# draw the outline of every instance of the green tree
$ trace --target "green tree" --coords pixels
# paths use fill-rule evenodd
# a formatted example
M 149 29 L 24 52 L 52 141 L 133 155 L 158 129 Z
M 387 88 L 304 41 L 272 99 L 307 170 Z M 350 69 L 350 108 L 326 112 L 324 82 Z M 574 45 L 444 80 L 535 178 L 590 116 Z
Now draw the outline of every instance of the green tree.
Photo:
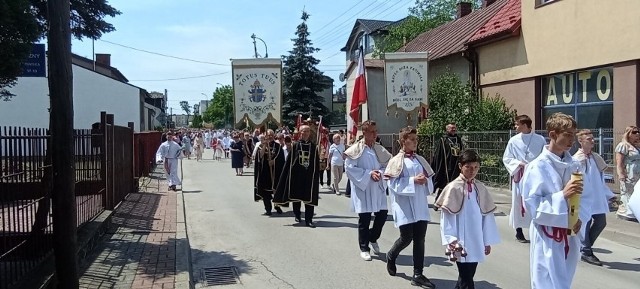
M 207 108 L 202 117 L 205 122 L 212 123 L 217 128 L 221 128 L 231 124 L 233 124 L 233 109 L 234 93 L 233 89 L 231 85 L 226 85 L 216 88 L 210 104 Z
M 414 6 L 409 9 L 409 16 L 400 24 L 391 28 L 388 34 L 384 37 L 376 47 L 374 53 L 374 57 L 378 57 L 384 52 L 395 52 L 402 48 L 407 43 L 414 39 L 421 34 L 455 19 L 457 10 L 457 5 L 461 0 L 416 0 Z M 475 7 L 479 7 L 480 0 L 467 0 L 461 2 L 472 2 Z
M 201 115 L 197 114 L 195 114 L 193 119 L 192 122 L 191 127 L 194 128 L 202 128 L 203 126 L 203 120 Z
M 446 125 L 451 122 L 455 122 L 461 131 L 487 131 L 506 130 L 511 128 L 516 112 L 512 108 L 507 106 L 504 100 L 498 95 L 494 96 L 478 97 L 478 95 L 470 84 L 464 84 L 456 74 L 448 72 L 434 79 L 429 88 L 429 117 L 419 125 L 418 129 L 420 134 L 431 135 L 438 135 L 443 133 Z
M 187 114 L 187 119 L 190 116 L 191 112 L 191 107 L 188 101 L 180 101 L 180 106 L 185 113 Z
M 6 101 L 10 100 L 13 95 L 6 88 L 10 87 L 16 84 L 17 77 L 20 73 L 21 69 L 21 65 L 28 55 L 31 48 L 31 44 L 38 40 L 41 36 L 38 30 L 38 24 L 36 20 L 32 15 L 30 9 L 30 5 L 28 0 L 0 0 L 0 64 L 0 98 Z
M 322 115 L 329 121 L 329 109 L 323 105 L 323 97 L 318 94 L 320 92 L 331 87 L 325 80 L 323 73 L 315 67 L 321 62 L 312 55 L 320 49 L 312 47 L 312 42 L 309 38 L 310 33 L 306 22 L 309 18 L 310 14 L 303 12 L 301 17 L 302 23 L 298 25 L 295 34 L 297 38 L 292 39 L 294 46 L 287 56 L 283 56 L 284 61 L 283 76 L 283 93 L 282 120 L 283 124 L 289 127 L 294 127 L 298 114 L 316 117 Z
M 31 50 L 31 44 L 45 37 L 48 31 L 49 24 L 47 11 L 47 1 L 41 0 L 0 0 L 0 64 L 0 99 L 8 100 L 15 95 L 6 90 L 16 84 L 17 78 L 21 72 L 21 65 L 29 54 Z M 71 0 L 71 31 L 74 38 L 81 39 L 85 38 L 98 39 L 105 33 L 115 31 L 114 26 L 103 19 L 107 17 L 114 17 L 122 13 L 108 4 L 108 0 Z

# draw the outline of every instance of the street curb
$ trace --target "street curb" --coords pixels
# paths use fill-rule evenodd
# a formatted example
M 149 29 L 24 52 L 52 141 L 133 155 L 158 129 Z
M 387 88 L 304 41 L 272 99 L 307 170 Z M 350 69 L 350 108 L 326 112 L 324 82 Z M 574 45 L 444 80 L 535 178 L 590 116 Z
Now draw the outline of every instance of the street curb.
M 607 214 L 607 225 L 599 237 L 630 247 L 640 249 L 640 245 L 637 240 L 640 239 L 640 235 L 639 224 L 634 222 L 619 220 L 617 217 L 615 212 L 611 212 Z M 487 187 L 492 194 L 499 210 L 508 216 L 511 209 L 511 191 L 506 189 L 491 187 Z
M 192 270 L 191 265 L 191 256 L 190 245 L 188 237 L 184 207 L 184 196 L 182 191 L 177 192 L 177 213 L 176 236 L 176 264 L 175 289 L 191 289 L 196 288 L 192 282 L 191 273 Z

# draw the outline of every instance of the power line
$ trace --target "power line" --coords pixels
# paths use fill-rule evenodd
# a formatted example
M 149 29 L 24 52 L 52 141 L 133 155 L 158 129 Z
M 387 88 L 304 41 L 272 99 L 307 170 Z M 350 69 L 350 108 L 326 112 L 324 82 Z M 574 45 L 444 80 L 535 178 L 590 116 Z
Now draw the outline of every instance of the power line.
M 366 15 L 378 9 L 386 4 L 385 2 L 381 2 L 377 4 L 379 5 L 370 5 L 359 11 L 355 14 L 341 23 L 339 24 L 331 30 L 323 34 L 316 39 L 316 40 L 319 46 L 321 41 L 325 41 L 329 39 L 333 39 L 332 37 L 334 33 L 344 28 L 345 23 L 348 27 L 350 21 L 353 21 L 353 17 L 360 18 L 356 15 Z M 368 10 L 366 13 L 362 13 L 367 10 Z
M 330 24 L 338 19 L 350 11 L 358 5 L 364 1 L 365 0 L 361 0 L 354 5 L 338 16 L 331 20 L 326 24 L 316 31 L 317 34 L 325 28 L 329 26 L 329 24 Z
M 205 61 L 190 59 L 182 57 L 174 56 L 169 55 L 150 51 L 133 47 L 113 42 L 105 40 L 99 39 L 99 41 L 126 48 L 142 52 L 160 56 L 187 61 L 198 63 L 214 65 L 221 66 L 232 66 L 229 64 L 224 64 Z
M 181 80 L 192 79 L 203 78 L 213 76 L 221 75 L 231 73 L 229 72 L 222 72 L 220 73 L 211 74 L 205 75 L 193 76 L 177 78 L 161 79 L 157 79 L 137 80 L 130 80 L 131 82 L 135 81 L 139 82 L 150 81 L 148 82 L 155 81 L 166 81 Z

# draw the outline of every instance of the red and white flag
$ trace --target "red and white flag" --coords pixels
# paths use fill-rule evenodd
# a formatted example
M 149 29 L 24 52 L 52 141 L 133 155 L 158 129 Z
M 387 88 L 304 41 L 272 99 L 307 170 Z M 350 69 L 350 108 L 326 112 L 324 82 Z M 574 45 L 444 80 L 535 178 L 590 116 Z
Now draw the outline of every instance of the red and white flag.
M 367 87 L 366 82 L 364 56 L 363 49 L 361 46 L 359 55 L 357 73 L 351 101 L 349 113 L 347 115 L 347 128 L 350 132 L 353 138 L 357 135 L 357 126 L 359 118 L 360 105 L 367 102 Z

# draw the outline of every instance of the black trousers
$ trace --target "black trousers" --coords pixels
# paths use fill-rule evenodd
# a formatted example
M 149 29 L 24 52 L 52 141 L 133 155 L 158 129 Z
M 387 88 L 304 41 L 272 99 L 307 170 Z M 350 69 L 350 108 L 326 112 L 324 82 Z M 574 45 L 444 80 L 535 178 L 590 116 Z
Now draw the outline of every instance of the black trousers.
M 309 223 L 313 221 L 314 209 L 315 207 L 311 205 L 305 204 L 305 222 Z M 302 202 L 292 202 L 292 207 L 294 214 L 297 218 L 301 218 L 301 208 Z
M 345 195 L 350 196 L 351 194 L 351 187 L 349 179 L 347 177 L 347 183 L 345 191 Z
M 331 171 L 330 169 L 328 170 L 322 170 L 320 171 L 320 175 L 319 179 L 320 181 L 320 185 L 324 185 L 324 176 L 326 171 L 327 179 L 327 186 L 331 186 Z
M 264 207 L 266 212 L 271 212 L 273 207 L 272 204 L 273 195 L 269 193 L 264 194 L 262 201 L 263 200 Z
M 395 260 L 401 251 L 407 247 L 413 241 L 413 259 L 414 275 L 422 275 L 424 266 L 425 244 L 425 238 L 428 222 L 426 221 L 419 221 L 417 222 L 403 225 L 399 227 L 400 233 L 400 237 L 395 242 L 388 253 L 387 258 L 391 260 Z
M 374 213 L 375 217 L 373 223 L 373 227 L 371 228 L 369 227 L 371 222 L 372 217 L 371 213 L 360 213 L 358 223 L 358 238 L 360 250 L 363 252 L 370 252 L 369 243 L 376 243 L 380 236 L 384 225 L 386 222 L 388 210 L 382 210 Z
M 456 262 L 457 268 L 458 266 L 459 275 L 457 283 L 455 289 L 475 289 L 473 278 L 474 278 L 478 264 L 477 262 L 470 263 L 466 263 Z

